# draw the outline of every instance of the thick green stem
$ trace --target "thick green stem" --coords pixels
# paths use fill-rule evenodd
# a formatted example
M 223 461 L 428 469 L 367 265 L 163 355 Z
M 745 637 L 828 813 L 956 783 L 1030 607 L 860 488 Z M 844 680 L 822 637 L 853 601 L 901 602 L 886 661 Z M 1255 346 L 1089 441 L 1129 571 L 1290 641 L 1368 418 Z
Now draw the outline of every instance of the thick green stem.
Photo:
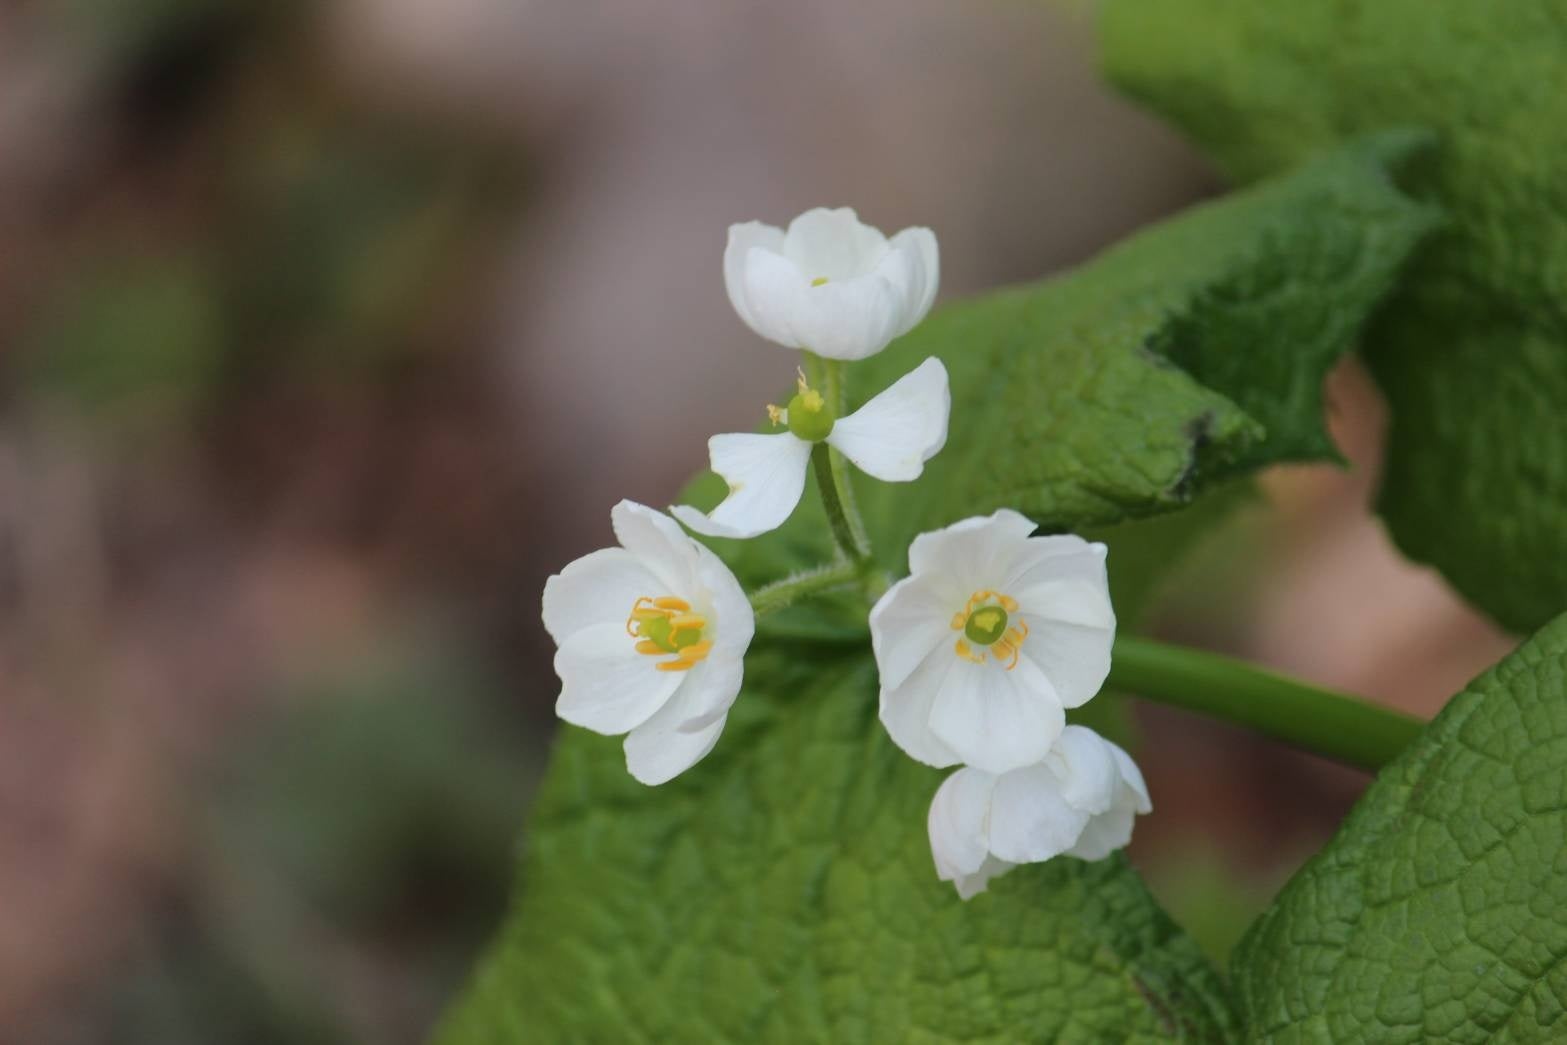
M 801 599 L 830 590 L 855 584 L 861 579 L 857 565 L 850 561 L 843 561 L 800 573 L 771 583 L 751 593 L 749 599 L 754 613 L 759 617 L 781 610 Z
M 1291 745 L 1362 768 L 1377 770 L 1401 752 L 1421 730 L 1423 723 L 1411 716 L 1344 694 L 1308 685 L 1220 655 L 1138 638 L 1117 638 L 1107 687 L 1245 726 Z

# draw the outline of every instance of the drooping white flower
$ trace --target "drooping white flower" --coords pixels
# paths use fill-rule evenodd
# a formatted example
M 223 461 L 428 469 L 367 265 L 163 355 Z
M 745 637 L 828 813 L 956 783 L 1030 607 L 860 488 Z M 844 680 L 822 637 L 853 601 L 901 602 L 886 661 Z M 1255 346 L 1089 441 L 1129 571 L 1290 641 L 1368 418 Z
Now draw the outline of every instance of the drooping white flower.
M 1085 727 L 1067 726 L 1042 762 L 997 775 L 972 767 L 961 768 L 942 783 L 932 802 L 927 827 L 939 879 L 952 882 L 963 900 L 985 890 L 990 879 L 1021 863 L 1042 862 L 1062 854 L 1095 861 L 1128 844 L 1135 815 L 1152 811 L 1142 773 L 1124 750 Z
M 725 284 L 732 304 L 745 323 L 764 338 L 792 348 L 807 349 L 829 359 L 858 360 L 874 354 L 918 323 L 930 309 L 939 285 L 939 256 L 935 236 L 928 228 L 910 227 L 887 239 L 879 229 L 860 223 L 853 208 L 816 208 L 794 218 L 787 231 L 757 221 L 731 225 L 724 260 Z
M 789 430 L 775 434 L 720 434 L 709 439 L 710 465 L 730 486 L 729 496 L 708 514 L 688 506 L 674 506 L 670 511 L 692 531 L 714 537 L 749 538 L 774 529 L 788 519 L 802 496 L 813 443 L 824 440 L 868 474 L 885 481 L 910 481 L 921 475 L 924 465 L 946 442 L 951 401 L 947 373 L 942 363 L 933 356 L 849 415 L 835 419 L 824 398 L 801 379 L 800 391 L 783 411 L 772 407 L 775 423 L 786 423 Z
M 880 676 L 880 717 L 896 744 L 917 760 L 938 767 L 964 763 L 994 774 L 1039 763 L 1063 731 L 1065 709 L 1081 705 L 1097 693 L 1108 673 L 1115 626 L 1105 567 L 1106 546 L 1071 536 L 1030 537 L 1035 524 L 1017 512 L 1003 509 L 988 517 L 973 517 L 916 538 L 909 549 L 910 576 L 892 586 L 870 612 L 872 642 Z
M 607 735 L 627 734 L 624 746 L 629 772 L 644 784 L 661 784 L 698 762 L 714 747 L 741 686 L 743 656 L 754 634 L 754 616 L 745 594 L 727 566 L 662 513 L 630 501 L 622 501 L 611 510 L 613 529 L 620 546 L 591 552 L 548 579 L 543 594 L 543 622 L 558 648 L 553 665 L 563 684 L 555 709 L 563 720 Z

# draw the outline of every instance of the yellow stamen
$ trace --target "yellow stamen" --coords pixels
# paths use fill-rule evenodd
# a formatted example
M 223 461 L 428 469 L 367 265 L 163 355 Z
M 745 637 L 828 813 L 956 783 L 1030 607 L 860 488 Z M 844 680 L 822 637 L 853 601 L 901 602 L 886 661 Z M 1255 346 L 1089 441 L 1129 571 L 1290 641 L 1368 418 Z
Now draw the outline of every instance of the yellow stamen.
M 1008 619 L 1021 608 L 1013 597 L 988 589 L 973 592 L 962 610 L 954 614 L 950 622 L 951 629 L 965 633 L 955 643 L 954 649 L 957 656 L 976 663 L 986 663 L 985 649 L 1008 671 L 1014 670 L 1020 662 L 1022 645 L 1030 632 L 1026 621 Z
M 787 423 L 787 415 L 784 409 L 772 404 L 768 404 L 766 408 L 770 423 L 775 426 L 781 425 Z
M 662 671 L 685 671 L 706 658 L 712 647 L 711 641 L 700 638 L 707 625 L 705 616 L 693 612 L 690 603 L 673 595 L 654 598 L 643 596 L 635 601 L 626 622 L 627 635 L 638 640 L 634 647 L 636 653 L 653 656 L 673 655 L 673 659 L 656 664 L 655 669 Z
M 811 281 L 810 287 L 818 287 L 826 284 L 830 281 L 828 277 L 817 277 Z

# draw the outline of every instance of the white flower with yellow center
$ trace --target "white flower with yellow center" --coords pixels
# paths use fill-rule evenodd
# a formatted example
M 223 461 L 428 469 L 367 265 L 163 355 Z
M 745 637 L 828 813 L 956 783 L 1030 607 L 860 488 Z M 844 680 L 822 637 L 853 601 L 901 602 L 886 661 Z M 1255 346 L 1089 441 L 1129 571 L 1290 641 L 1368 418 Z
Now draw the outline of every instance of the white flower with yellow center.
M 773 423 L 787 425 L 787 431 L 774 434 L 720 434 L 709 439 L 710 467 L 729 484 L 729 496 L 708 514 L 686 505 L 671 508 L 672 513 L 693 531 L 712 537 L 749 538 L 774 529 L 788 519 L 802 497 L 813 445 L 825 441 L 870 476 L 889 482 L 908 482 L 921 475 L 925 462 L 938 453 L 946 441 L 951 402 L 947 373 L 941 361 L 931 358 L 847 416 L 836 418 L 830 403 L 801 376 L 798 391 L 785 408 L 769 407 Z
M 1139 769 L 1125 751 L 1085 727 L 1067 726 L 1041 762 L 998 775 L 967 766 L 947 777 L 934 796 L 928 819 L 929 836 L 939 879 L 952 882 L 963 900 L 985 890 L 990 879 L 1020 864 L 1046 861 L 1061 854 L 1096 861 L 1129 843 L 1135 815 L 1152 811 L 1147 789 Z
M 880 717 L 895 742 L 916 760 L 939 767 L 963 763 L 994 774 L 1039 763 L 1063 732 L 1066 709 L 1082 705 L 1099 691 L 1108 673 L 1115 626 L 1105 567 L 1106 546 L 1071 536 L 1032 537 L 1034 522 L 1005 508 L 988 517 L 973 517 L 914 539 L 909 552 L 910 575 L 889 589 L 869 614 L 872 641 L 880 675 Z
M 553 663 L 563 685 L 555 709 L 564 721 L 608 735 L 627 734 L 624 747 L 629 772 L 644 784 L 661 784 L 698 762 L 714 747 L 742 682 L 742 659 L 754 633 L 754 614 L 736 578 L 713 553 L 696 542 L 661 512 L 623 500 L 612 509 L 612 525 L 620 546 L 589 553 L 547 580 L 543 596 L 543 622 L 559 648 Z
M 935 235 L 927 228 L 911 226 L 889 239 L 877 229 L 859 222 L 854 210 L 816 208 L 793 219 L 787 231 L 758 222 L 731 225 L 724 260 L 725 284 L 732 304 L 745 323 L 763 338 L 832 359 L 859 360 L 874 354 L 918 323 L 930 309 L 939 285 L 939 256 Z

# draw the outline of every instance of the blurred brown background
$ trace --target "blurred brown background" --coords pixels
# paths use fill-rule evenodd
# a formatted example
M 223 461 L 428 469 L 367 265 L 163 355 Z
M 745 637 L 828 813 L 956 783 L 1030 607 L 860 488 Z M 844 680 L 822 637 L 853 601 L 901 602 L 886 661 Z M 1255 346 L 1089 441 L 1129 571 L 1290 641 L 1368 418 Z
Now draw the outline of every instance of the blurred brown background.
M 536 0 L 0 0 L 0 1042 L 418 1042 L 501 914 L 518 828 L 552 731 L 553 678 L 536 598 L 547 573 L 608 540 L 607 507 L 623 495 L 659 505 L 701 462 L 707 435 L 750 425 L 791 374 L 794 358 L 745 332 L 723 295 L 719 260 L 728 223 L 847 203 L 887 230 L 926 223 L 941 237 L 945 297 L 1051 272 L 1221 186 L 1187 147 L 1097 83 L 1087 14 L 1013 0 L 760 4 Z M 1381 404 L 1356 367 L 1333 377 L 1333 427 L 1355 467 L 1282 471 L 1172 584 L 1157 619 L 1162 631 L 1426 714 L 1509 645 L 1426 572 L 1401 563 L 1366 510 L 1381 441 Z M 1165 901 L 1218 957 L 1291 868 L 1329 834 L 1365 778 L 1203 721 L 1144 707 L 1142 757 L 1159 810 L 1142 824 L 1132 853 Z

